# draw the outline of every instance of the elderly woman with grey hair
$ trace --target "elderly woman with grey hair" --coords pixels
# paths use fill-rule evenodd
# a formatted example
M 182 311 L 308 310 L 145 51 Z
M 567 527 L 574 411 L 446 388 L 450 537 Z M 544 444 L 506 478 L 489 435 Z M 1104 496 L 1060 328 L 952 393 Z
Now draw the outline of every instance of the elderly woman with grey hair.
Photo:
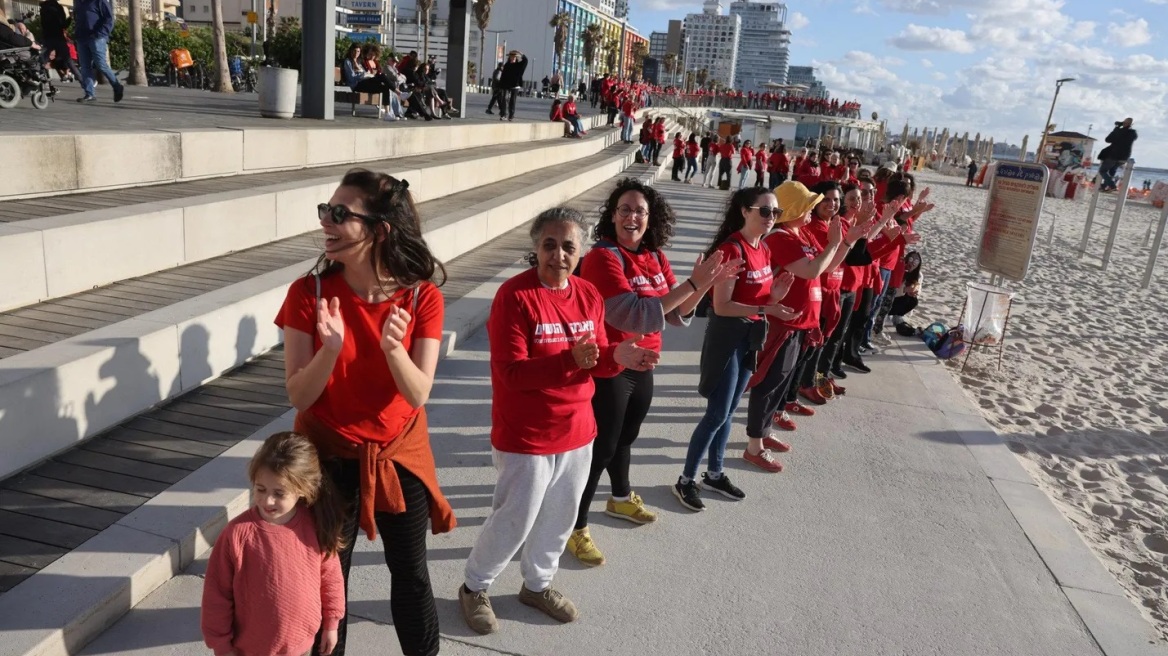
M 470 629 L 482 634 L 498 631 L 498 624 L 486 591 L 522 546 L 521 570 L 524 581 L 518 600 L 562 622 L 574 621 L 579 614 L 573 603 L 550 586 L 571 531 L 592 460 L 592 443 L 598 433 L 590 402 L 595 390 L 593 376 L 614 376 L 623 369 L 650 370 L 660 358 L 655 351 L 635 345 L 645 336 L 636 334 L 618 344 L 609 344 L 604 328 L 605 302 L 593 284 L 572 274 L 585 248 L 586 225 L 579 211 L 556 207 L 540 214 L 530 228 L 534 251 L 528 259 L 534 267 L 506 281 L 495 295 L 487 325 L 490 348 L 492 395 L 492 456 L 498 475 L 492 509 L 465 567 L 465 584 L 458 589 L 461 608 Z

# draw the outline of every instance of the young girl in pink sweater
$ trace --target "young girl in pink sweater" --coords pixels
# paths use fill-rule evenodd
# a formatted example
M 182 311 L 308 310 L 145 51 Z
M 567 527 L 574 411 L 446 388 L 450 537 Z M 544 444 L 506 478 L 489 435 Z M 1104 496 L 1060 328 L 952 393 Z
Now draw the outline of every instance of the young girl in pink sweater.
M 314 648 L 319 634 L 319 654 L 330 655 L 338 641 L 338 624 L 345 613 L 345 590 L 337 553 L 342 547 L 343 509 L 323 474 L 316 450 L 304 436 L 284 431 L 268 437 L 250 462 L 248 472 L 252 485 L 252 507 L 226 525 L 214 545 L 204 582 L 201 626 L 206 645 L 218 656 L 302 656 Z

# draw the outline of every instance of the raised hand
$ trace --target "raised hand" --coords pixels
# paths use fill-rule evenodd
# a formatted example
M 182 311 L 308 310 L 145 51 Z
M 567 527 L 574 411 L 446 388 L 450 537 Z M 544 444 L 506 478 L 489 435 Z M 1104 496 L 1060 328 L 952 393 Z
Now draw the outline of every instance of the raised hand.
M 782 271 L 774 280 L 772 284 L 772 290 L 769 299 L 772 305 L 782 300 L 788 293 L 795 279 L 794 274 L 789 271 Z
M 634 335 L 619 344 L 614 353 L 614 358 L 618 364 L 636 371 L 644 371 L 653 369 L 660 359 L 659 353 L 639 347 L 636 343 L 644 338 L 644 335 Z
M 588 331 L 581 335 L 570 350 L 578 367 L 582 369 L 590 369 L 596 365 L 599 355 L 599 348 L 595 341 L 595 337 L 593 331 Z
M 335 352 L 339 352 L 343 346 L 345 334 L 345 324 L 340 309 L 340 299 L 335 297 L 330 301 L 323 298 L 317 300 L 317 332 L 321 340 L 323 348 Z
M 726 281 L 736 279 L 745 267 L 745 262 L 741 257 L 729 260 L 724 260 L 721 251 L 716 251 L 708 260 L 703 260 L 702 256 L 699 257 L 694 269 L 694 275 L 690 278 L 699 289 L 705 289 Z M 703 271 L 699 280 L 699 270 L 705 266 L 708 270 Z M 716 260 L 717 266 L 710 264 Z
M 765 307 L 765 311 L 767 315 L 774 317 L 782 321 L 793 321 L 802 315 L 802 310 L 798 311 L 784 305 L 776 303 Z
M 917 203 L 923 203 L 929 195 L 931 191 L 930 187 L 925 187 L 918 196 Z
M 407 333 L 409 323 L 412 318 L 409 312 L 399 307 L 395 306 L 389 313 L 382 327 L 381 349 L 388 354 L 400 348 Z
M 840 221 L 840 217 L 837 215 L 830 220 L 828 228 L 828 243 L 830 247 L 838 247 L 843 239 L 842 226 Z
M 716 250 L 709 258 L 705 258 L 703 254 L 699 254 L 694 266 L 690 280 L 699 288 L 707 287 L 713 284 L 716 276 L 722 264 L 723 256 L 722 252 Z

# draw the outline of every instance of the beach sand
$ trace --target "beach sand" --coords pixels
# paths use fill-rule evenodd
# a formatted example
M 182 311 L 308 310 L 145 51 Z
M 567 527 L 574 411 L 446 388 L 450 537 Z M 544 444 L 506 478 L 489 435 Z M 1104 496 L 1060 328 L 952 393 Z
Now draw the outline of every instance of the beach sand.
M 963 373 L 961 357 L 947 362 L 951 372 L 1034 478 L 1073 524 L 1159 632 L 1168 639 L 1168 336 L 1165 324 L 1168 320 L 1168 247 L 1164 248 L 1149 291 L 1139 288 L 1150 249 L 1143 246 L 1147 224 L 1160 213 L 1147 205 L 1127 205 L 1107 273 L 1099 268 L 1114 205 L 1114 194 L 1101 199 L 1086 257 L 1076 254 L 1089 203 L 1047 199 L 1027 280 L 1005 285 L 1016 293 L 1000 371 L 995 350 L 975 351 Z M 987 191 L 964 186 L 964 180 L 926 172 L 918 174 L 918 188 L 930 186 L 937 207 L 916 224 L 924 239 L 922 304 L 908 319 L 921 328 L 936 319 L 952 326 L 959 322 L 967 282 L 990 279 L 975 268 L 976 249 Z M 1053 247 L 1044 245 L 1053 215 L 1058 218 Z

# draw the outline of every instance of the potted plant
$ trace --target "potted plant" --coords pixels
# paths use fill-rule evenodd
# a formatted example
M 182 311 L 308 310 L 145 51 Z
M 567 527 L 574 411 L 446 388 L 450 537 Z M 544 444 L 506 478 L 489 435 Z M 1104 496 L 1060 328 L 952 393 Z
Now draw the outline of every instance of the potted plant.
M 259 105 L 261 117 L 289 119 L 295 115 L 298 88 L 301 30 L 298 20 L 291 18 L 283 18 L 273 38 L 263 44 L 264 56 L 264 65 L 260 67 L 258 77 Z

